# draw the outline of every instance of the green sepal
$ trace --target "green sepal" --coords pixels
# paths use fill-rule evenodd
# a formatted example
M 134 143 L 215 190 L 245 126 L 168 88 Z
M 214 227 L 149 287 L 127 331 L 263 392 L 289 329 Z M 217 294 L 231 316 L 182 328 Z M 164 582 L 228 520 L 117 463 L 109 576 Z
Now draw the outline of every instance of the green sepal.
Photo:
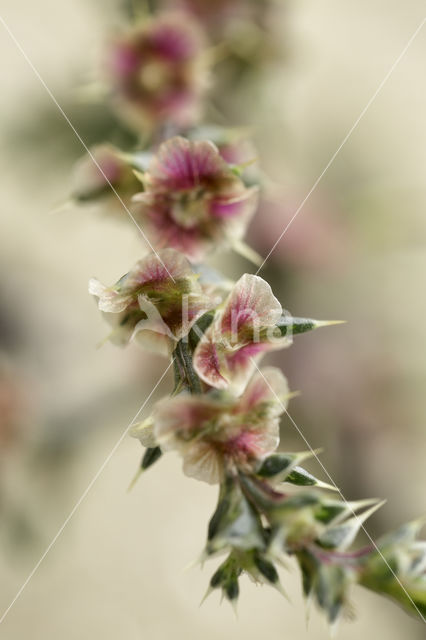
M 380 500 L 374 498 L 348 502 L 325 498 L 314 512 L 314 516 L 317 521 L 327 525 L 339 523 L 360 510 L 367 507 L 378 504 Z
M 305 549 L 295 553 L 301 570 L 304 595 L 308 598 L 313 594 L 318 604 L 327 614 L 328 619 L 331 624 L 336 622 L 343 607 L 347 599 L 347 594 L 349 586 L 356 580 L 356 573 L 351 567 L 347 567 L 334 563 L 326 563 L 322 562 L 311 552 Z
M 331 624 L 336 622 L 347 598 L 347 592 L 350 585 L 354 582 L 355 576 L 353 569 L 336 564 L 329 564 L 321 563 L 318 568 L 317 574 L 315 580 L 315 594 L 319 605 L 327 614 L 328 619 Z
M 265 557 L 264 555 L 257 551 L 255 551 L 253 559 L 256 567 L 262 576 L 271 584 L 276 585 L 279 581 L 279 576 L 277 570 L 272 562 Z
M 213 575 L 210 581 L 209 590 L 221 588 L 224 596 L 231 602 L 237 600 L 239 593 L 239 588 L 238 579 L 242 572 L 242 568 L 232 552 L 228 557 L 219 567 Z
M 242 492 L 237 479 L 228 476 L 221 486 L 217 508 L 209 523 L 208 530 L 208 539 L 206 551 L 209 555 L 227 547 L 243 550 L 258 548 L 263 549 L 265 545 L 262 525 L 259 516 Z
M 298 486 L 316 486 L 319 488 L 321 488 L 334 491 L 339 490 L 334 486 L 326 483 L 318 479 L 309 472 L 300 466 L 295 466 L 286 477 L 284 481 Z
M 263 460 L 261 465 L 256 474 L 263 478 L 273 478 L 277 480 L 286 481 L 291 471 L 301 462 L 317 454 L 319 451 L 303 451 L 305 452 L 287 453 L 275 453 L 268 456 Z
M 142 459 L 141 464 L 141 469 L 144 470 L 148 469 L 151 466 L 163 455 L 161 449 L 158 445 L 157 447 L 147 448 Z
M 333 549 L 341 551 L 348 549 L 355 539 L 364 522 L 377 510 L 384 504 L 384 501 L 380 501 L 372 506 L 363 513 L 349 518 L 343 522 L 331 526 L 321 535 L 317 541 L 320 546 L 327 549 Z
M 141 462 L 137 471 L 130 483 L 128 488 L 128 492 L 132 490 L 135 485 L 143 472 L 150 467 L 162 456 L 162 452 L 160 447 L 156 446 L 147 448 L 142 458 Z
M 312 319 L 295 317 L 283 315 L 277 323 L 276 327 L 277 327 L 282 337 L 295 335 L 303 333 L 322 327 L 343 323 L 345 321 L 323 321 Z
M 258 511 L 268 513 L 276 508 L 283 503 L 286 498 L 285 494 L 280 493 L 275 491 L 267 482 L 262 479 L 254 477 L 250 477 L 240 473 L 240 481 L 244 492 L 250 501 Z

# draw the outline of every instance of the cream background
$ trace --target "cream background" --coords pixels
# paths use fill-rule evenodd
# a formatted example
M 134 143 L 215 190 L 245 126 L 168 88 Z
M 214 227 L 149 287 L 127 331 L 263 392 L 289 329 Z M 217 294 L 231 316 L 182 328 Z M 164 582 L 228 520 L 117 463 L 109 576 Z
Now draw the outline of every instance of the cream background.
M 33 516 L 39 535 L 35 545 L 13 555 L 5 544 L 0 552 L 2 610 L 6 608 L 162 372 L 164 363 L 142 357 L 136 349 L 124 354 L 107 345 L 98 352 L 93 347 L 104 334 L 103 325 L 85 291 L 89 276 L 111 281 L 139 256 L 140 244 L 130 227 L 120 227 L 84 213 L 47 215 L 68 191 L 68 169 L 63 159 L 40 172 L 35 148 L 28 159 L 3 147 L 0 161 L 2 179 L 0 264 L 11 304 L 26 316 L 26 331 L 32 345 L 26 354 L 20 354 L 14 366 L 26 382 L 31 408 L 22 450 L 14 450 L 4 462 L 3 482 Z M 202 548 L 207 520 L 214 507 L 216 490 L 182 477 L 178 460 L 171 456 L 161 462 L 127 495 L 125 489 L 141 454 L 136 441 L 126 438 L 0 627 L 0 637 L 15 640 L 26 637 L 43 640 L 86 638 L 116 639 L 211 638 L 327 639 L 326 623 L 314 613 L 307 631 L 297 571 L 282 576 L 291 598 L 291 606 L 277 594 L 243 581 L 238 621 L 227 604 L 219 608 L 216 593 L 198 608 L 214 566 L 183 571 Z M 395 348 L 401 356 L 401 387 L 414 377 L 424 381 L 424 322 L 406 322 L 406 315 L 424 318 L 425 225 L 424 221 L 426 148 L 424 64 L 426 39 L 425 27 L 324 179 L 324 184 L 361 199 L 380 189 L 389 203 L 386 234 L 360 236 L 351 275 L 346 283 L 355 298 L 350 319 L 370 317 L 369 312 L 359 313 L 356 300 L 369 295 L 394 314 L 387 328 L 394 332 Z M 307 191 L 425 14 L 424 2 L 305 0 L 292 4 L 289 15 L 293 58 L 272 85 L 267 78 L 263 101 L 268 107 L 268 121 L 260 119 L 266 137 L 275 139 L 270 162 L 275 178 L 285 173 L 288 187 L 296 186 Z M 0 12 L 54 94 L 65 96 L 95 55 L 100 41 L 113 20 L 107 3 L 41 0 L 36 3 L 2 0 Z M 5 129 L 31 112 L 33 100 L 49 102 L 49 97 L 1 25 L 0 42 L 2 95 L 0 114 Z M 343 624 L 338 637 L 344 640 L 373 636 L 389 640 L 421 639 L 422 626 L 379 597 L 355 590 L 356 622 Z M 47 421 L 70 416 L 71 424 L 77 407 L 82 407 L 79 429 L 88 431 L 66 470 L 53 476 L 28 467 L 26 453 Z M 411 510 L 401 506 L 405 518 L 424 510 L 424 429 L 425 397 L 421 383 L 409 395 L 417 417 L 416 428 L 398 464 L 404 480 L 395 487 L 379 487 L 391 500 L 394 488 L 401 502 L 413 499 Z M 308 310 L 310 295 L 321 297 L 329 283 L 311 278 L 301 296 Z M 345 182 L 352 153 L 363 152 L 365 165 L 357 170 L 350 184 Z M 380 465 L 388 465 L 396 452 L 392 445 L 388 456 L 384 443 Z M 407 474 L 417 473 L 414 497 Z M 62 150 L 48 140 L 52 158 Z M 110 394 L 116 393 L 117 401 L 111 406 Z

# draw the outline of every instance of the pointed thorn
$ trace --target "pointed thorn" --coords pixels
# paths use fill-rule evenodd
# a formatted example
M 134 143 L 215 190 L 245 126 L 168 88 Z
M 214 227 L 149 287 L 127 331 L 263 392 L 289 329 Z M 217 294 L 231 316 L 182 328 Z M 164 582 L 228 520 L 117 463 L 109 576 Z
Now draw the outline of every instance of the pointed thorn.
M 201 553 L 199 557 L 191 561 L 181 569 L 185 572 L 189 570 L 194 568 L 199 565 L 200 565 L 201 568 L 205 560 L 204 553 L 204 552 Z
M 246 244 L 239 240 L 233 242 L 232 248 L 240 255 L 246 259 L 251 262 L 256 266 L 260 267 L 263 260 L 261 256 L 254 250 Z
M 321 454 L 323 453 L 324 449 L 322 448 L 316 448 L 318 449 L 313 449 L 309 451 L 296 452 L 294 455 L 298 456 L 298 462 L 301 462 L 305 460 L 313 457 L 316 458 Z
M 54 209 L 50 211 L 49 210 L 49 215 L 54 215 L 68 211 L 76 204 L 74 200 L 71 198 L 60 204 Z
M 143 469 L 140 467 L 134 476 L 130 483 L 128 487 L 127 492 L 128 493 L 132 490 L 139 478 L 143 472 Z
M 386 504 L 387 500 L 385 499 L 372 506 L 364 512 L 359 516 L 356 517 L 361 520 L 362 524 L 364 522 L 379 509 Z
M 310 620 L 310 618 L 312 610 L 313 596 L 313 592 L 311 591 L 306 597 L 305 595 L 306 601 L 306 629 L 307 631 L 309 626 Z
M 132 169 L 133 173 L 139 181 L 140 181 L 142 185 L 145 185 L 145 178 L 144 174 L 140 171 L 136 169 Z
M 110 339 L 111 337 L 114 333 L 114 330 L 99 342 L 96 345 L 96 349 L 98 350 L 102 348 Z
M 283 586 L 279 580 L 275 585 L 273 585 L 278 592 L 291 604 L 292 604 L 291 600 L 288 594 L 285 590 Z
M 205 594 L 199 604 L 199 608 L 203 605 L 205 601 L 208 597 L 214 590 L 209 584 L 209 586 Z
M 302 392 L 299 390 L 295 390 L 297 391 L 293 391 L 286 394 L 282 397 L 279 399 L 282 401 L 286 400 L 290 400 L 296 397 L 302 396 L 301 395 Z
M 341 617 L 339 614 L 338 616 L 329 626 L 330 632 L 330 636 L 331 638 L 335 638 L 337 635 L 338 630 Z
M 336 492 L 340 492 L 340 490 L 337 486 L 324 482 L 318 479 L 315 486 L 319 488 L 327 490 Z
M 315 328 L 318 328 L 328 326 L 343 324 L 347 323 L 347 321 L 345 320 L 333 320 L 329 321 L 325 320 L 326 321 L 315 321 Z
M 229 601 L 234 612 L 236 618 L 238 621 L 238 611 L 237 607 L 238 599 L 234 599 Z

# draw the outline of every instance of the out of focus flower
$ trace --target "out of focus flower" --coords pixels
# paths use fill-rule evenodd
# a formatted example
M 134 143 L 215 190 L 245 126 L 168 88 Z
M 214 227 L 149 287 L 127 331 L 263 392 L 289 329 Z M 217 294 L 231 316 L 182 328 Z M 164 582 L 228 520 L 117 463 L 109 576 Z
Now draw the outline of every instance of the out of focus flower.
M 202 95 L 206 85 L 206 70 L 203 58 L 204 38 L 197 23 L 189 16 L 182 13 L 165 13 L 140 24 L 130 31 L 117 38 L 111 45 L 107 61 L 107 72 L 111 83 L 118 114 L 137 127 L 152 127 L 169 124 L 181 127 L 191 126 L 199 117 Z
M 207 141 L 190 141 L 181 137 L 174 137 L 161 145 L 146 175 L 144 192 L 134 198 L 141 204 L 135 215 L 139 217 L 146 232 L 157 247 L 170 246 L 182 252 L 194 262 L 200 261 L 216 245 L 226 245 L 238 240 L 242 237 L 257 205 L 258 187 L 247 188 L 243 182 L 223 159 L 215 145 Z
M 297 217 L 297 222 L 291 223 L 292 218 L 303 200 L 305 194 L 300 194 L 300 198 L 295 197 L 294 193 L 290 194 L 277 191 L 272 197 L 262 199 L 259 204 L 259 214 L 253 221 L 248 240 L 261 254 L 266 255 L 271 249 L 282 234 L 282 237 L 268 260 L 279 265 L 287 265 L 297 268 L 328 268 L 340 265 L 346 260 L 351 248 L 349 236 L 341 216 L 333 203 L 322 203 L 317 200 L 312 208 L 307 202 Z
M 111 341 L 121 345 L 126 344 L 135 337 L 145 346 L 163 353 L 169 353 L 176 341 L 184 337 L 199 317 L 211 308 L 214 304 L 202 290 L 187 260 L 173 249 L 166 249 L 157 254 L 151 254 L 137 263 L 132 270 L 122 277 L 111 287 L 106 287 L 94 278 L 89 281 L 89 292 L 97 297 L 99 309 L 104 312 L 114 328 L 110 336 Z
M 140 189 L 140 182 L 137 178 L 130 163 L 126 160 L 124 154 L 118 149 L 106 143 L 92 148 L 89 153 L 82 157 L 75 166 L 73 178 L 72 196 L 73 200 L 79 203 L 93 202 L 102 199 L 103 204 L 112 205 L 107 208 L 122 213 L 124 209 L 120 199 L 126 206 L 130 205 L 131 197 Z
M 156 442 L 164 451 L 176 450 L 182 455 L 184 462 L 184 472 L 188 475 L 212 484 L 222 481 L 226 473 L 251 469 L 269 453 L 276 449 L 279 441 L 279 418 L 284 410 L 284 405 L 288 392 L 287 382 L 281 371 L 270 366 L 254 376 L 241 397 L 237 398 L 226 393 L 213 391 L 203 395 L 182 395 L 161 400 L 157 405 L 153 414 L 152 423 L 133 430 L 133 435 L 140 438 L 143 444 L 151 447 Z
M 268 283 L 256 275 L 245 274 L 237 282 L 228 297 L 222 310 L 218 312 L 214 320 L 200 341 L 194 353 L 194 368 L 199 376 L 208 384 L 219 389 L 230 388 L 237 393 L 241 393 L 252 374 L 255 367 L 254 362 L 268 351 L 282 348 L 289 345 L 291 341 L 274 330 L 283 313 L 282 306 L 273 294 Z

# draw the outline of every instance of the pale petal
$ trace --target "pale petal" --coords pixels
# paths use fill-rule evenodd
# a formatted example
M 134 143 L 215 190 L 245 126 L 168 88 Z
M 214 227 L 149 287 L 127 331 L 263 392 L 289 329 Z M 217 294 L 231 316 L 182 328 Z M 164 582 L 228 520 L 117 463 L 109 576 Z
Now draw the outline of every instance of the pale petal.
M 146 351 L 164 356 L 170 356 L 175 344 L 171 339 L 163 334 L 160 334 L 153 331 L 145 330 L 140 330 L 138 331 L 134 331 L 130 339 L 135 342 Z
M 137 323 L 132 334 L 132 340 L 138 332 L 146 331 L 153 332 L 164 336 L 173 339 L 173 335 L 154 304 L 145 296 L 139 294 L 138 299 L 139 308 L 143 311 L 146 316 Z
M 229 334 L 235 341 L 240 333 L 250 331 L 257 328 L 274 326 L 282 315 L 282 306 L 272 292 L 270 285 L 258 275 L 244 274 L 236 283 L 227 301 L 221 316 L 215 324 L 218 332 Z
M 223 465 L 221 459 L 209 443 L 203 442 L 197 442 L 188 447 L 183 453 L 183 471 L 188 476 L 212 484 L 217 484 L 223 479 Z
M 107 289 L 107 287 L 100 282 L 100 281 L 95 278 L 90 278 L 89 283 L 88 290 L 91 295 L 95 295 L 99 298 L 103 296 L 103 295 Z
M 256 426 L 257 438 L 257 460 L 273 452 L 278 446 L 280 438 L 279 419 L 273 418 L 266 421 L 262 424 Z
M 154 424 L 153 417 L 151 416 L 143 421 L 132 426 L 129 432 L 131 436 L 136 438 L 140 440 L 141 444 L 145 447 L 150 448 L 157 446 L 153 428 Z
M 281 370 L 275 367 L 266 367 L 258 371 L 254 374 L 241 398 L 240 405 L 241 411 L 250 411 L 261 404 L 268 403 L 271 405 L 277 405 L 278 413 L 282 413 L 286 409 L 289 392 L 287 380 Z
M 102 311 L 110 313 L 119 313 L 125 310 L 132 300 L 132 297 L 127 294 L 122 294 L 111 288 L 109 288 L 103 285 L 96 279 L 92 278 L 89 282 L 89 293 L 98 297 L 98 308 Z

